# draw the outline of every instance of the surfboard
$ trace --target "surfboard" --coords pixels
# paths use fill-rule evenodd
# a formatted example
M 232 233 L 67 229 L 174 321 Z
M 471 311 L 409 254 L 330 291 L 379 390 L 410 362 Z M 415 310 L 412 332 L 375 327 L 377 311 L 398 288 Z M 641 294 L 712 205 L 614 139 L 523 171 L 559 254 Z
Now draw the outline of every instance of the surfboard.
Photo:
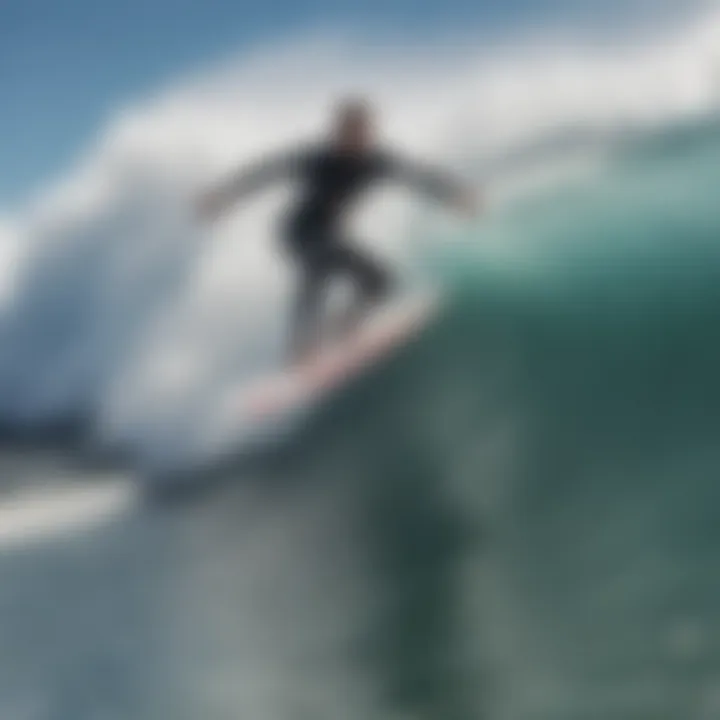
M 426 294 L 400 300 L 374 312 L 352 336 L 320 350 L 309 360 L 295 367 L 278 371 L 245 386 L 237 397 L 237 411 L 249 420 L 261 422 L 285 416 L 314 405 L 365 371 L 419 334 L 439 310 L 440 302 L 436 295 Z

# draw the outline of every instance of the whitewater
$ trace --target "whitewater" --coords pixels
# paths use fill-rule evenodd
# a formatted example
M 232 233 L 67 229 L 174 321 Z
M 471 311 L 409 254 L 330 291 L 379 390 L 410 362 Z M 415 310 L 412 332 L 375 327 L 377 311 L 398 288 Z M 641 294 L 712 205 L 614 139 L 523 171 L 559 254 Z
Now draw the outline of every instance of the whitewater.
M 521 38 L 487 47 L 370 48 L 350 38 L 318 37 L 244 55 L 124 109 L 64 176 L 0 218 L 0 715 L 8 720 L 126 718 L 508 718 L 713 718 L 719 712 L 718 524 L 720 311 L 720 15 L 708 12 L 683 26 L 590 45 L 567 35 Z M 268 193 L 212 229 L 197 227 L 188 202 L 211 179 L 264 152 L 321 132 L 332 99 L 349 91 L 365 93 L 377 103 L 388 143 L 457 169 L 487 190 L 487 214 L 471 224 L 388 189 L 359 211 L 355 226 L 375 251 L 402 268 L 405 285 L 443 288 L 445 310 L 423 335 L 257 453 L 251 428 L 227 406 L 232 392 L 280 357 L 290 278 L 273 242 L 271 221 L 289 189 Z

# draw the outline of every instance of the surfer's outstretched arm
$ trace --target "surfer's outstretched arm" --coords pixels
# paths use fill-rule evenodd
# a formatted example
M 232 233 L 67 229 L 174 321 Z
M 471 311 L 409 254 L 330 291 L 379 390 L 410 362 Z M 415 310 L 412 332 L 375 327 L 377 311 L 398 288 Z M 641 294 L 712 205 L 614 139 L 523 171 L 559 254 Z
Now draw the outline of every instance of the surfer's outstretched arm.
M 428 195 L 441 202 L 450 205 L 467 214 L 474 215 L 480 210 L 481 201 L 479 193 L 464 182 L 448 173 L 425 164 L 389 155 L 384 161 L 385 172 L 390 177 L 397 180 L 423 194 Z
M 199 214 L 206 219 L 213 219 L 218 216 L 232 205 L 258 190 L 279 181 L 291 178 L 299 172 L 304 163 L 305 153 L 299 151 L 286 153 L 261 160 L 249 166 L 243 167 L 201 195 L 197 202 L 197 209 Z

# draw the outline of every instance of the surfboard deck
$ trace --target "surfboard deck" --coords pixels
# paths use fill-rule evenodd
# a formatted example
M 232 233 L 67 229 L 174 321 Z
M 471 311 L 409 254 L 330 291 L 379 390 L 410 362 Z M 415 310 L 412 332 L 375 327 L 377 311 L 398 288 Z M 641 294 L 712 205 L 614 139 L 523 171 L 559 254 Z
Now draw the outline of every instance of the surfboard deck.
M 295 367 L 279 371 L 250 383 L 237 395 L 238 411 L 251 420 L 264 421 L 303 409 L 322 399 L 387 356 L 418 334 L 429 322 L 438 310 L 440 304 L 437 296 L 428 294 L 397 301 L 373 313 L 351 337 L 322 349 L 311 359 Z

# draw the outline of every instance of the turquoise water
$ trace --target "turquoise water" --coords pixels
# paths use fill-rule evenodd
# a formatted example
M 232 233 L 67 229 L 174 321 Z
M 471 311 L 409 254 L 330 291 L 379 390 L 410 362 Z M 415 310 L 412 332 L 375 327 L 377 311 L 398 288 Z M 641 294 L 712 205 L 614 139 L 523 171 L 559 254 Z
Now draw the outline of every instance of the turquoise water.
M 652 720 L 713 718 L 720 710 L 719 528 L 720 418 L 720 281 L 720 126 L 711 118 L 619 140 L 588 176 L 518 201 L 436 253 L 427 266 L 447 286 L 447 307 L 422 337 L 337 396 L 280 445 L 259 458 L 224 461 L 193 477 L 198 492 L 156 500 L 143 496 L 116 517 L 80 531 L 8 545 L 0 551 L 0 715 L 9 720 L 127 718 L 348 718 L 361 717 Z M 30 442 L 2 466 L 15 488 L 25 476 L 65 485 L 92 478 L 89 469 L 39 459 Z

